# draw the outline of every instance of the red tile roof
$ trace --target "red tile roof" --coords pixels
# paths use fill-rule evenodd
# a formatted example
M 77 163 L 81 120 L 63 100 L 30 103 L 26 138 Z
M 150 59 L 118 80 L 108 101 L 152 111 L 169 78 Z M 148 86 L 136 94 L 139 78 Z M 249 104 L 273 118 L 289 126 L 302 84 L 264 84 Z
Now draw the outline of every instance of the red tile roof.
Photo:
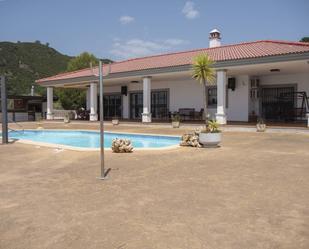
M 192 61 L 195 56 L 201 53 L 205 53 L 216 62 L 264 57 L 309 52 L 309 43 L 299 42 L 276 41 L 268 40 L 263 40 L 261 41 L 249 42 L 223 46 L 212 48 L 197 49 L 195 50 L 157 55 L 138 58 L 112 63 L 108 70 L 109 66 L 103 66 L 103 70 L 105 74 L 109 69 L 110 74 L 117 73 L 160 68 L 172 67 L 192 64 Z M 61 74 L 37 80 L 36 83 L 41 83 L 49 81 L 53 81 L 97 75 L 98 73 L 98 66 L 93 69 L 89 68 Z

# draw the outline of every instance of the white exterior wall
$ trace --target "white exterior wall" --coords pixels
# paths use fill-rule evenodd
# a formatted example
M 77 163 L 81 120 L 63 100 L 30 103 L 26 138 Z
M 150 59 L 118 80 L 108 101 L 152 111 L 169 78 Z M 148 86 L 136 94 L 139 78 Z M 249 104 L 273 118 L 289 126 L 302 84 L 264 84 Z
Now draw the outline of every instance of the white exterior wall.
M 178 111 L 179 108 L 195 108 L 198 112 L 203 106 L 203 88 L 200 84 L 193 80 L 187 79 L 189 80 L 176 80 L 160 81 L 156 81 L 154 78 L 152 81 L 152 89 L 169 89 L 169 109 L 171 112 Z M 123 116 L 127 115 L 127 118 L 129 115 L 129 96 L 130 92 L 138 91 L 142 91 L 143 89 L 142 83 L 131 83 L 128 87 L 128 93 L 127 97 L 122 94 L 123 110 Z M 106 93 L 121 93 L 121 85 L 118 86 L 105 86 L 104 91 Z
M 13 114 L 12 112 L 8 112 L 8 121 L 9 123 L 14 122 L 22 122 L 29 121 L 28 113 L 26 112 L 15 112 L 15 121 L 13 121 Z M 35 117 L 37 121 L 40 117 L 41 119 L 42 113 L 38 112 L 34 114 L 36 115 L 35 116 Z M 0 111 L 0 124 L 2 121 L 2 114 Z
M 187 79 L 168 80 L 164 81 L 157 81 L 154 77 L 152 81 L 152 89 L 169 89 L 169 109 L 171 112 L 178 111 L 179 108 L 193 108 L 198 112 L 203 106 L 203 86 L 188 77 Z M 228 89 L 227 109 L 226 109 L 228 121 L 248 121 L 249 109 L 249 104 L 250 76 L 246 75 L 236 76 L 236 87 L 235 91 Z M 277 75 L 261 76 L 259 77 L 261 86 L 267 85 L 297 84 L 297 91 L 306 91 L 309 96 L 309 73 L 304 73 L 302 74 Z M 129 93 L 135 91 L 142 91 L 142 83 L 132 83 L 128 85 L 128 97 L 122 95 L 123 111 L 123 118 L 129 118 Z M 105 86 L 104 91 L 107 93 L 121 93 L 121 85 L 117 86 Z M 216 108 L 208 108 L 211 118 L 215 118 Z
M 227 115 L 227 119 L 230 121 L 248 121 L 249 107 L 249 90 L 250 84 L 248 75 L 244 75 L 242 76 L 237 76 L 236 79 L 236 85 L 235 92 L 228 88 L 228 98 L 227 103 L 228 101 Z
M 296 84 L 297 82 L 297 91 L 309 91 L 309 73 L 304 73 L 300 74 L 290 74 L 280 75 L 282 74 L 277 75 L 273 75 L 263 76 L 260 77 L 259 76 L 261 85 L 265 85 L 282 84 Z

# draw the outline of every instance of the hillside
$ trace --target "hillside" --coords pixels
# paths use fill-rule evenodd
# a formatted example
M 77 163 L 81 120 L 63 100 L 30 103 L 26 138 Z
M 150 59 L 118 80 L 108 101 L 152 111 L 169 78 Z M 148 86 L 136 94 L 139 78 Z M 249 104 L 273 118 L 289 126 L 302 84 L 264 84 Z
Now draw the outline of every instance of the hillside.
M 8 42 L 0 42 L 0 74 L 4 74 L 7 78 L 7 86 L 9 94 L 29 94 L 32 85 L 35 85 L 35 94 L 45 94 L 45 90 L 34 83 L 35 80 L 41 78 L 50 76 L 62 72 L 66 71 L 68 62 L 72 57 L 62 54 L 47 45 L 41 44 L 38 42 L 33 43 L 27 42 L 20 42 L 16 43 Z

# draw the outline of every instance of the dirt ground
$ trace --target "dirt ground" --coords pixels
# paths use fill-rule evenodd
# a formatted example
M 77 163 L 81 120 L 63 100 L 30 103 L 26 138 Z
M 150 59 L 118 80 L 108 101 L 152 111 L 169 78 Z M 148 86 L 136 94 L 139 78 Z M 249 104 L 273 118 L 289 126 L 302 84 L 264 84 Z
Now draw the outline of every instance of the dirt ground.
M 223 136 L 222 147 L 214 149 L 181 148 L 163 151 L 136 151 L 131 154 L 114 154 L 106 151 L 106 166 L 111 169 L 108 180 L 103 181 L 96 178 L 99 174 L 99 152 L 81 152 L 34 146 L 16 143 L 7 145 L 0 145 L 0 249 L 58 249 L 62 248 L 91 249 L 97 248 L 120 249 L 161 249 L 165 248 L 182 249 L 208 248 L 223 249 L 261 248 L 266 249 L 309 248 L 309 134 L 247 133 L 225 132 Z M 106 127 L 111 130 L 151 133 L 180 134 L 189 128 L 179 129 L 133 126 Z M 45 123 L 44 128 L 97 128 L 97 124 L 92 125 L 74 124 L 69 125 Z M 22 124 L 27 128 L 33 128 L 35 124 Z

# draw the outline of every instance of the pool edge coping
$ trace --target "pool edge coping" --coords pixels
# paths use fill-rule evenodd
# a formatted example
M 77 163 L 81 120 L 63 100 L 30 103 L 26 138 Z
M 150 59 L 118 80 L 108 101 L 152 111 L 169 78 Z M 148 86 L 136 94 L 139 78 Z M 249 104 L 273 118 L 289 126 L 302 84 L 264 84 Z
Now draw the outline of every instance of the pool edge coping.
M 75 151 L 93 152 L 97 152 L 100 151 L 100 148 L 87 148 L 71 146 L 67 145 L 57 144 L 42 142 L 35 141 L 23 139 L 10 139 L 10 141 L 11 141 L 23 144 L 46 147 L 60 149 Z M 98 133 L 100 132 L 95 130 L 81 129 L 77 129 L 79 130 L 73 129 L 18 129 L 15 131 L 23 131 L 21 130 L 30 131 L 42 131 L 46 130 L 53 131 L 79 131 L 94 132 Z M 159 148 L 133 148 L 133 151 L 152 151 L 169 150 L 178 148 L 182 147 L 178 144 L 177 145 L 173 145 Z M 120 134 L 125 134 L 140 135 L 153 136 L 174 137 L 178 137 L 180 138 L 182 136 L 172 135 L 153 134 L 141 133 L 127 132 L 123 132 L 103 131 L 107 133 Z M 111 148 L 104 148 L 105 151 L 112 151 Z

